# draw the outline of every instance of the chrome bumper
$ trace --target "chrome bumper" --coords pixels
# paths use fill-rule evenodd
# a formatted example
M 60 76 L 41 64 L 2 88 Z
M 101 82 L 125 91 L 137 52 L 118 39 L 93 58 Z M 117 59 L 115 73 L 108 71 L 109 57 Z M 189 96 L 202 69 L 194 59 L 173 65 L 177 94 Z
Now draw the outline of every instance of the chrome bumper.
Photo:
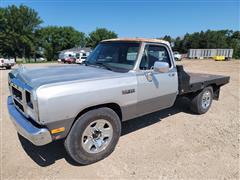
M 39 146 L 47 144 L 51 142 L 52 142 L 52 137 L 48 129 L 44 128 L 39 128 L 35 127 L 32 123 L 28 121 L 26 117 L 25 117 L 18 111 L 14 105 L 14 104 L 10 95 L 8 98 L 8 109 L 11 119 L 15 126 L 19 134 L 20 134 L 34 144 L 34 145 Z

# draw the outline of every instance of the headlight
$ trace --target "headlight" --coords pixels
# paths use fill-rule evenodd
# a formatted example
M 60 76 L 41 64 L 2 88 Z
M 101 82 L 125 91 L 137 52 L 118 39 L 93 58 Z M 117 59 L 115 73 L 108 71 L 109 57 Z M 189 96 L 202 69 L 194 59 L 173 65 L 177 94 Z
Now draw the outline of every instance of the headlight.
M 30 117 L 36 121 L 39 121 L 38 107 L 36 93 L 35 95 L 35 91 L 30 92 L 26 90 L 25 93 L 27 108 L 27 113 Z

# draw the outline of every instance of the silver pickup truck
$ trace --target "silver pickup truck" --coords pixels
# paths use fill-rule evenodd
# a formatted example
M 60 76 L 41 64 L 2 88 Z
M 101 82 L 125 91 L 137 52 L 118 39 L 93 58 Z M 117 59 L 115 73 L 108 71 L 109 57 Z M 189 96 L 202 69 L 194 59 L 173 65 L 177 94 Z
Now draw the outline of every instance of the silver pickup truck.
M 185 72 L 182 66 L 176 66 L 171 48 L 168 42 L 154 39 L 128 39 L 115 39 L 105 40 L 100 43 L 87 59 L 84 65 L 67 65 L 37 68 L 27 68 L 23 67 L 15 70 L 9 73 L 9 85 L 11 96 L 8 97 L 8 109 L 12 120 L 19 134 L 38 146 L 44 145 L 59 139 L 64 139 L 65 148 L 69 154 L 77 163 L 84 164 L 89 164 L 107 157 L 114 149 L 121 134 L 121 126 L 122 122 L 130 119 L 173 106 L 177 97 L 188 97 L 191 101 L 191 108 L 194 113 L 201 114 L 207 112 L 211 105 L 213 99 L 219 99 L 220 87 L 229 82 L 229 77 L 216 75 L 188 73 Z

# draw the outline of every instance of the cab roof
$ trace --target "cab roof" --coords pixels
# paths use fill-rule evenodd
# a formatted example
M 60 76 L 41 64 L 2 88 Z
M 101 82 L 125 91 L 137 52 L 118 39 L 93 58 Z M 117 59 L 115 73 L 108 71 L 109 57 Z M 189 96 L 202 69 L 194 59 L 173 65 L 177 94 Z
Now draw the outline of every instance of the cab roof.
M 145 42 L 158 43 L 162 43 L 168 45 L 169 45 L 171 44 L 167 41 L 159 39 L 143 38 L 116 38 L 112 39 L 107 39 L 100 42 L 104 42 L 119 41 L 124 41 L 139 42 Z

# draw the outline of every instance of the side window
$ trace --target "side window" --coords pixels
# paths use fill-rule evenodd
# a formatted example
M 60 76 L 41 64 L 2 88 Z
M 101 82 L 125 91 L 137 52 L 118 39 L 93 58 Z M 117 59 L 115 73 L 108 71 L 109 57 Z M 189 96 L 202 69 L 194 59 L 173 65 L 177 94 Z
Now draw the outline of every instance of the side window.
M 143 57 L 142 58 L 140 65 L 140 69 L 145 70 L 151 69 L 156 61 L 167 62 L 169 65 L 170 68 L 171 64 L 170 57 L 167 50 L 164 46 L 152 45 L 147 45 L 145 48 Z

